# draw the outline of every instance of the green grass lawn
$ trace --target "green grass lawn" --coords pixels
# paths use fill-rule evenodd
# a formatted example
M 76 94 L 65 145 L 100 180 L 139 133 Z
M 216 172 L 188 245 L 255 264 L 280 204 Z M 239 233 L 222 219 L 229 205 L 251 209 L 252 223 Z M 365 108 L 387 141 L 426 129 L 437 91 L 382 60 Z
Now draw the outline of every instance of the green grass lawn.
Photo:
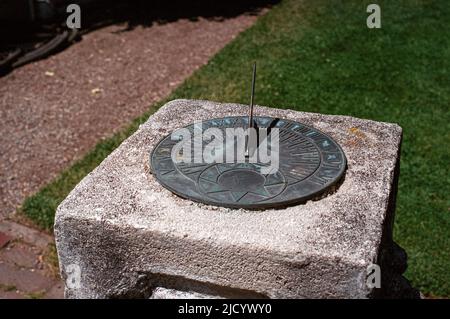
M 331 114 L 343 114 L 383 121 L 400 123 L 404 130 L 400 181 L 394 239 L 409 252 L 409 268 L 406 275 L 416 287 L 429 295 L 450 297 L 450 179 L 449 175 L 450 155 L 450 6 L 449 0 L 431 1 L 377 1 L 382 11 L 382 29 L 370 29 L 366 28 L 366 6 L 373 1 L 331 1 L 327 0 L 303 1 L 286 0 L 274 8 L 251 28 L 241 34 L 177 89 L 169 98 L 193 98 L 248 103 L 252 61 L 258 61 L 258 72 L 256 100 L 257 104 Z M 64 172 L 60 177 L 24 202 L 23 211 L 40 226 L 51 229 L 56 208 L 73 187 L 143 121 L 164 102 L 151 107 L 149 112 L 133 122 L 128 129 L 101 143 L 83 159 Z

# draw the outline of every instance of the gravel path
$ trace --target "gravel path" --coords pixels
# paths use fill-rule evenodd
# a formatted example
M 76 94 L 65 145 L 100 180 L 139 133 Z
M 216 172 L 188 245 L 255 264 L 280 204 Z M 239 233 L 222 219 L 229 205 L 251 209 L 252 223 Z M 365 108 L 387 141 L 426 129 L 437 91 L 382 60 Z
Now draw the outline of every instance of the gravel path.
M 58 54 L 15 70 L 0 80 L 0 298 L 63 298 L 63 284 L 53 269 L 49 268 L 45 257 L 52 246 L 53 237 L 9 220 L 25 198 L 53 179 L 63 169 L 81 157 L 101 139 L 110 136 L 148 109 L 150 105 L 168 95 L 171 91 L 239 33 L 248 27 L 256 20 L 256 15 L 241 15 L 223 20 L 203 19 L 192 21 L 184 19 L 146 27 L 138 26 L 130 30 L 124 25 L 114 25 L 86 34 L 81 41 Z
M 123 25 L 110 26 L 85 35 L 82 41 L 47 59 L 23 67 L 0 79 L 0 219 L 12 213 L 26 196 L 36 191 L 52 179 L 64 168 L 87 152 L 98 140 L 111 135 L 142 113 L 153 103 L 168 95 L 171 91 L 239 33 L 252 24 L 257 16 L 241 15 L 223 21 L 200 19 L 196 21 L 183 20 L 125 31 Z

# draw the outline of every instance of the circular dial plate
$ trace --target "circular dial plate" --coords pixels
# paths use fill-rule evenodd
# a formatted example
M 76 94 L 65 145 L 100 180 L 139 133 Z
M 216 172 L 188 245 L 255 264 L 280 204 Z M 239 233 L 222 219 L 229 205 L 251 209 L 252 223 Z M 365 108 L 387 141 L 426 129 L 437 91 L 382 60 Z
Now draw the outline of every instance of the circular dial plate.
M 298 122 L 270 117 L 254 117 L 256 128 L 267 130 L 266 144 L 270 154 L 272 139 L 269 131 L 278 128 L 279 144 L 279 155 L 277 168 L 269 172 L 261 169 L 269 165 L 266 161 L 254 161 L 238 159 L 236 155 L 238 150 L 236 138 L 229 144 L 224 142 L 223 145 L 233 145 L 234 157 L 223 162 L 207 160 L 203 156 L 205 148 L 212 139 L 203 139 L 199 147 L 195 147 L 196 139 L 189 140 L 192 161 L 174 162 L 171 154 L 174 147 L 183 143 L 181 139 L 174 139 L 169 135 L 162 139 L 153 150 L 150 157 L 151 171 L 158 181 L 165 187 L 181 197 L 195 201 L 218 206 L 237 208 L 255 209 L 286 206 L 303 202 L 321 193 L 340 180 L 346 168 L 346 158 L 340 146 L 331 138 L 318 130 Z M 222 133 L 225 140 L 227 136 L 227 128 L 241 128 L 245 130 L 248 126 L 248 116 L 239 116 L 213 119 L 201 122 L 203 132 L 209 128 L 218 128 Z M 184 128 L 194 136 L 196 127 L 192 124 Z

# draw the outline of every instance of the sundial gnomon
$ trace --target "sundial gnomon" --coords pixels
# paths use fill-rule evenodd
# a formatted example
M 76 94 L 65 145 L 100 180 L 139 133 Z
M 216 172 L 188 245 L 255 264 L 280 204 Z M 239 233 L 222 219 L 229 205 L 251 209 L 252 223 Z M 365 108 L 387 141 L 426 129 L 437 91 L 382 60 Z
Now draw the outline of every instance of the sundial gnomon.
M 223 144 L 223 148 L 233 146 L 232 158 L 221 161 L 202 160 L 181 162 L 172 158 L 172 149 L 181 141 L 169 135 L 162 139 L 152 151 L 150 160 L 153 174 L 162 185 L 179 196 L 195 201 L 218 206 L 253 209 L 281 207 L 303 202 L 325 191 L 340 180 L 346 168 L 346 158 L 341 148 L 331 137 L 312 127 L 295 121 L 264 116 L 253 116 L 253 103 L 255 71 L 254 67 L 252 86 L 252 97 L 248 116 L 237 116 L 209 119 L 201 122 L 202 130 L 213 128 L 222 132 L 222 136 L 227 137 L 228 129 L 242 128 L 243 131 L 253 126 L 257 132 L 266 130 L 265 136 L 257 138 L 257 148 L 265 140 L 268 150 L 273 151 L 271 131 L 276 131 L 278 136 L 277 140 L 278 161 L 275 169 L 268 163 L 250 157 L 257 149 L 251 149 L 247 140 L 245 142 L 245 156 L 238 156 L 237 138 L 230 144 Z M 206 143 L 199 149 L 194 147 L 195 137 L 186 143 L 191 143 L 190 151 L 193 159 L 197 153 L 205 151 Z M 185 127 L 194 136 L 196 126 L 192 124 Z M 224 153 L 229 150 L 221 149 Z

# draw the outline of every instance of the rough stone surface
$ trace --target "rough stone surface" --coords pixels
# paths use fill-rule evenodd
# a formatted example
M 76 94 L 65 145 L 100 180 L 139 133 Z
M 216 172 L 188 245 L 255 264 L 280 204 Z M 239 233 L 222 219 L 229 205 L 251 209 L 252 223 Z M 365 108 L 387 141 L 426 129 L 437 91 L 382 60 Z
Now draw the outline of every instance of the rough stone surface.
M 198 292 L 191 292 L 181 291 L 173 289 L 169 289 L 161 287 L 157 287 L 155 288 L 154 288 L 151 296 L 150 299 L 214 299 L 218 298 L 217 299 L 221 298 L 221 296 L 215 296 L 197 293 Z
M 246 114 L 248 106 L 189 100 L 175 100 L 165 105 L 93 171 L 83 179 L 58 208 L 55 224 L 56 241 L 63 279 L 72 274 L 64 272 L 70 264 L 77 264 L 81 269 L 80 286 L 65 288 L 66 298 L 150 297 L 156 287 L 209 295 L 264 298 L 360 298 L 401 296 L 408 297 L 417 296 L 401 275 L 405 268 L 404 252 L 392 243 L 392 227 L 402 131 L 398 125 L 342 116 L 325 115 L 261 107 L 256 107 L 255 114 L 295 120 L 317 128 L 328 134 L 341 145 L 347 157 L 348 168 L 341 184 L 335 192 L 321 199 L 282 209 L 271 209 L 263 211 L 247 211 L 207 206 L 177 197 L 162 187 L 148 171 L 149 154 L 159 139 L 179 127 L 207 118 Z M 367 268 L 372 262 L 381 264 L 383 282 L 381 289 L 369 289 L 366 284 Z

